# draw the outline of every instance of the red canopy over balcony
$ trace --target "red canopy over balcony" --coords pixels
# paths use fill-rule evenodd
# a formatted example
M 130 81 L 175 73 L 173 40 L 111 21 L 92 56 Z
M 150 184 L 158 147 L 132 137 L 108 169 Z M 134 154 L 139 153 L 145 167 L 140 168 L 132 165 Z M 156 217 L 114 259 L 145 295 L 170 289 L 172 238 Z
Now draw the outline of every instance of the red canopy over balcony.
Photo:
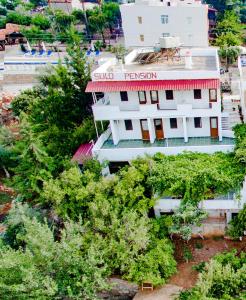
M 108 92 L 129 91 L 139 91 L 162 90 L 181 90 L 204 89 L 218 89 L 220 85 L 219 79 L 196 79 L 198 80 L 192 79 L 194 80 L 160 80 L 138 81 L 92 81 L 87 84 L 86 92 Z

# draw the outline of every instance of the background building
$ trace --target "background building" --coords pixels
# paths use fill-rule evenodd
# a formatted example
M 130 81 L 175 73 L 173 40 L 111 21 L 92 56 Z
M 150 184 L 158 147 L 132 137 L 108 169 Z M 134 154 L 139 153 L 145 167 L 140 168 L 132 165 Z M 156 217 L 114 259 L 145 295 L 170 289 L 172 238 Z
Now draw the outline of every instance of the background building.
M 179 37 L 182 45 L 190 47 L 208 47 L 208 33 L 209 29 L 208 16 L 208 6 L 201 3 L 201 1 L 191 0 L 172 0 L 168 1 L 164 0 L 136 0 L 135 3 L 131 3 L 122 5 L 120 7 L 122 19 L 122 23 L 125 39 L 125 47 L 138 47 L 149 46 L 153 47 L 159 41 L 159 37 L 175 36 Z

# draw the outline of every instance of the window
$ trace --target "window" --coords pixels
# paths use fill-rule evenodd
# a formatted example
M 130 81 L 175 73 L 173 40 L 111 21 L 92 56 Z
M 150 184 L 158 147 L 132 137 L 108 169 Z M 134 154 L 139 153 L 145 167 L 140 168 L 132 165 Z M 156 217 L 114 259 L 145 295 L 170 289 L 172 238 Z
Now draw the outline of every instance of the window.
M 167 5 L 167 6 L 171 6 L 171 4 L 168 0 Z
M 125 129 L 128 130 L 133 130 L 132 121 L 133 120 L 126 120 L 124 121 L 125 123 Z
M 177 127 L 177 118 L 170 118 L 170 128 L 172 129 L 176 129 Z
M 168 15 L 161 15 L 161 23 L 163 24 L 167 24 L 169 20 L 168 19 Z
M 188 24 L 192 24 L 192 17 L 187 17 L 187 22 Z
M 151 103 L 154 104 L 159 103 L 158 91 L 150 91 L 151 99 Z
M 140 16 L 138 16 L 138 23 L 141 24 L 142 24 L 142 17 Z
M 202 122 L 201 117 L 195 117 L 194 120 L 194 127 L 197 128 L 202 128 Z
M 146 92 L 144 91 L 140 91 L 138 92 L 139 102 L 141 104 L 146 104 L 147 100 L 146 99 Z
M 126 91 L 121 91 L 120 93 L 121 101 L 128 101 L 128 95 Z
M 142 33 L 140 36 L 140 41 L 143 42 L 144 42 L 144 35 Z
M 173 90 L 167 90 L 165 91 L 166 95 L 166 100 L 173 100 L 174 99 L 173 94 Z
M 210 89 L 209 92 L 209 101 L 212 102 L 217 102 L 217 90 L 215 89 Z
M 170 33 L 162 33 L 162 37 L 169 37 L 170 35 Z
M 194 92 L 194 99 L 201 99 L 201 90 L 199 89 L 195 89 Z

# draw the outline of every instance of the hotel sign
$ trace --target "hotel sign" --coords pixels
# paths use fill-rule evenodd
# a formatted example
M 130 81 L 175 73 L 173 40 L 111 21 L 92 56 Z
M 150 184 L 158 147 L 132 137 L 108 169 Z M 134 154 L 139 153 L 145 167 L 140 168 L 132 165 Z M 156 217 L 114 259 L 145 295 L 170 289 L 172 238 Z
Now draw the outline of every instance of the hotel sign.
M 123 80 L 127 81 L 136 80 L 154 80 L 158 79 L 157 73 L 155 72 L 127 72 L 125 73 L 116 73 L 118 74 L 112 73 L 93 73 L 92 76 L 94 81 L 114 81 Z

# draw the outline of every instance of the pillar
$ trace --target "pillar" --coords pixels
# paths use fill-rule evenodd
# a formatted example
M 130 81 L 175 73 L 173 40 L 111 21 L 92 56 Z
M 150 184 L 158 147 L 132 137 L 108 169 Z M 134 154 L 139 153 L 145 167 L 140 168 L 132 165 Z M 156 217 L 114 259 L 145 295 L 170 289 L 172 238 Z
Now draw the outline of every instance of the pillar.
M 183 117 L 183 123 L 184 137 L 184 141 L 187 142 L 188 142 L 187 126 L 187 122 L 186 117 Z
M 118 129 L 116 124 L 115 122 L 117 121 L 113 120 L 110 120 L 110 125 L 113 141 L 114 145 L 117 145 L 119 141 Z
M 152 143 L 154 143 L 156 137 L 155 134 L 154 126 L 153 121 L 153 120 L 149 118 L 147 119 L 148 123 L 148 127 L 150 139 L 151 144 Z
M 222 141 L 222 120 L 221 116 L 218 116 L 218 129 L 219 141 Z

